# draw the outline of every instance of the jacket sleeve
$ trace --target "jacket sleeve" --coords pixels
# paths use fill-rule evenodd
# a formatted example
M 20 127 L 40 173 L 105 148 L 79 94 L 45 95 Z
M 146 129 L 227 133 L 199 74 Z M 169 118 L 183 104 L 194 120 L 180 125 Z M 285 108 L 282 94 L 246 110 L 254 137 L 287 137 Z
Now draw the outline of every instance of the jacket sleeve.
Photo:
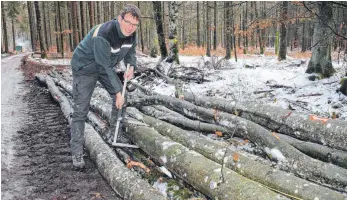
M 111 60 L 111 50 L 109 42 L 102 37 L 92 37 L 92 46 L 96 63 L 100 65 L 105 68 L 107 74 L 111 83 L 115 90 L 115 93 L 121 92 L 121 86 L 122 88 L 121 82 L 116 74 L 113 70 L 113 68 Z
M 124 58 L 124 61 L 125 67 L 128 63 L 129 65 L 134 67 L 134 71 L 135 70 L 137 69 L 137 65 L 136 52 L 137 41 L 135 41 L 135 42 L 130 49 Z

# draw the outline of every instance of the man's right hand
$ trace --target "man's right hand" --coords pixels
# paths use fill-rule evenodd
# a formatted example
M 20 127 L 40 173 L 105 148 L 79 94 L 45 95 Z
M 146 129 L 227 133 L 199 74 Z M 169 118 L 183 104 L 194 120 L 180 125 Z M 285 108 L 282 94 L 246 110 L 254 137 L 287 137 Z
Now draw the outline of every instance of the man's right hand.
M 121 92 L 118 92 L 116 95 L 116 107 L 117 109 L 121 109 L 123 105 L 124 101 L 123 96 L 122 98 Z

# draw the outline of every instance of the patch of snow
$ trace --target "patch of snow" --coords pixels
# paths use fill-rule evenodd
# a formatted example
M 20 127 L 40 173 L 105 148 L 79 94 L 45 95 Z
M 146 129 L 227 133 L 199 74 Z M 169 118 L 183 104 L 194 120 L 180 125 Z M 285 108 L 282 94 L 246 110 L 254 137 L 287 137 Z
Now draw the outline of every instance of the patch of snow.
M 280 150 L 279 150 L 275 148 L 270 149 L 267 147 L 265 147 L 265 152 L 270 156 L 278 161 L 285 161 L 286 159 Z
M 166 197 L 167 197 L 167 183 L 165 182 L 160 182 L 162 181 L 158 179 L 153 185 L 153 187 Z
M 161 160 L 164 164 L 167 163 L 167 159 L 165 155 L 160 157 Z
M 162 143 L 163 149 L 164 150 L 165 150 L 172 146 L 178 144 L 175 142 L 164 142 Z
M 168 177 L 172 178 L 173 177 L 171 173 L 168 169 L 163 166 L 159 167 L 162 173 L 166 174 Z

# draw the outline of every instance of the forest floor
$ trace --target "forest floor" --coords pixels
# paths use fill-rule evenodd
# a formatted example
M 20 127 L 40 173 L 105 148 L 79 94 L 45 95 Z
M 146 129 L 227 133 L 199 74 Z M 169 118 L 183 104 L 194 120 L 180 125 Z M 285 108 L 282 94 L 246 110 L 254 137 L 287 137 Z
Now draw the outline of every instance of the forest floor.
M 120 199 L 99 173 L 93 162 L 85 155 L 86 169 L 82 171 L 74 171 L 72 168 L 72 161 L 69 146 L 70 135 L 69 134 L 68 124 L 62 113 L 60 108 L 51 98 L 49 92 L 39 85 L 36 81 L 24 76 L 20 68 L 21 58 L 25 55 L 21 54 L 2 58 L 1 65 L 1 147 L 1 199 L 104 199 Z

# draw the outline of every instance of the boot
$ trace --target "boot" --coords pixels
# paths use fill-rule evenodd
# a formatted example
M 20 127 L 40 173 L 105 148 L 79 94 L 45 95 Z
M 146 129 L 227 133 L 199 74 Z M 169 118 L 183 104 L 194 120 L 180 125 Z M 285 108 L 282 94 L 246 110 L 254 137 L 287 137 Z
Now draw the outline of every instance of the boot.
M 79 154 L 72 155 L 72 159 L 74 168 L 81 169 L 83 169 L 85 167 L 85 163 L 83 158 L 83 154 L 81 153 L 77 153 Z

